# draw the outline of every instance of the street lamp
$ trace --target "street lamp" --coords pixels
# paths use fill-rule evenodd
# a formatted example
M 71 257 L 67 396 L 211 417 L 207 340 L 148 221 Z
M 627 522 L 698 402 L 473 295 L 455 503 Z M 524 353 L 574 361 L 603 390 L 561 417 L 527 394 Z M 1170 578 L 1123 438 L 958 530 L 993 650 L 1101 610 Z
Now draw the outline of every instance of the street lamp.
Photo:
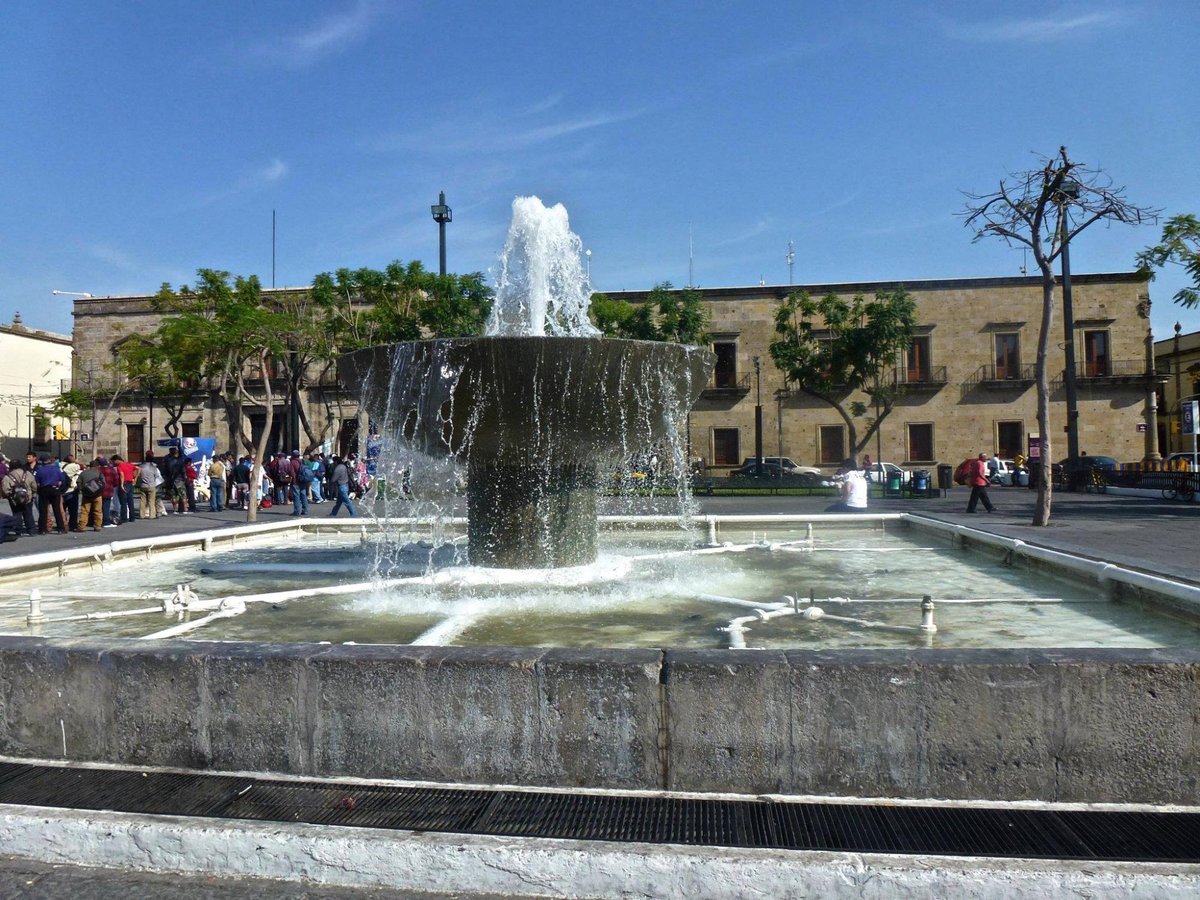
M 756 395 L 755 418 L 755 471 L 756 477 L 761 478 L 763 474 L 763 434 L 762 427 L 763 423 L 761 397 L 761 376 L 760 357 L 756 355 L 753 359 L 755 373 Z
M 86 299 L 91 299 L 95 295 L 85 292 L 77 292 L 57 290 L 52 290 L 52 295 L 63 295 L 74 296 Z
M 154 429 L 153 425 L 154 403 L 157 393 L 157 385 L 155 381 L 151 380 L 147 380 L 144 385 L 145 392 L 148 400 L 148 434 L 147 439 L 149 443 L 149 449 L 153 450 L 154 444 Z M 146 448 L 143 448 L 143 461 L 145 458 L 145 452 Z
M 1078 417 L 1076 382 L 1073 311 L 1069 253 L 1068 205 L 1080 196 L 1080 186 L 1078 182 L 1068 178 L 1063 181 L 1058 191 L 1057 200 L 1060 209 L 1061 261 L 1065 342 L 1064 347 L 1065 361 L 1064 384 L 1066 400 L 1068 459 L 1067 465 L 1068 483 L 1073 491 L 1076 485 L 1076 463 L 1079 456 Z
M 452 209 L 446 204 L 444 191 L 439 193 L 439 203 L 430 207 L 434 221 L 439 224 L 439 273 L 444 276 L 446 272 L 446 234 L 445 229 L 446 223 L 452 221 Z

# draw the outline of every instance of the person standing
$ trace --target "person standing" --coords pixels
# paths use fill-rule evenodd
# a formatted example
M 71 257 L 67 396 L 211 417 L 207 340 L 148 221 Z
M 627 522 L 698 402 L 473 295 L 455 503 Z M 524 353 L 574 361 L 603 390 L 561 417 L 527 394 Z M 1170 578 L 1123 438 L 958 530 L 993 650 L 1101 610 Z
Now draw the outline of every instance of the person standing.
M 224 508 L 226 474 L 224 461 L 218 456 L 213 458 L 208 470 L 209 486 L 209 512 L 221 512 Z
M 37 494 L 37 484 L 32 473 L 23 462 L 15 460 L 10 463 L 9 471 L 0 482 L 0 496 L 8 499 L 12 514 L 23 521 L 26 535 L 32 536 L 36 533 L 35 520 L 35 506 L 34 499 Z
M 62 499 L 68 522 L 68 529 L 76 533 L 84 530 L 80 525 L 79 519 L 81 498 L 78 489 L 78 479 L 84 468 L 76 460 L 74 455 L 68 454 L 60 465 L 66 479 L 62 492 Z
M 152 452 L 148 450 L 143 462 L 139 468 L 136 485 L 140 500 L 141 513 L 140 517 L 146 519 L 156 519 L 158 514 L 158 484 L 162 476 Z
M 972 489 L 966 512 L 975 514 L 977 504 L 981 502 L 988 513 L 994 512 L 995 508 L 991 502 L 987 490 L 989 480 L 987 465 L 988 456 L 987 452 L 981 452 L 976 459 L 967 461 L 965 472 L 966 482 Z
M 100 532 L 103 522 L 103 496 L 106 486 L 105 475 L 100 466 L 99 458 L 92 460 L 88 468 L 82 471 L 78 477 L 77 488 L 81 500 L 79 513 L 81 526 L 78 530 L 82 531 L 89 525 L 93 531 Z
M 133 504 L 133 497 L 139 468 L 133 463 L 125 460 L 120 455 L 114 455 L 111 460 L 115 466 L 119 476 L 119 485 L 116 495 L 119 506 L 119 523 L 124 524 L 137 519 Z
M 59 465 L 46 454 L 42 454 L 39 458 L 34 474 L 38 487 L 37 492 L 39 508 L 39 516 L 38 529 L 40 534 L 49 534 L 49 517 L 52 509 L 58 534 L 68 534 L 66 514 L 63 503 L 63 489 L 66 477 Z
M 104 478 L 104 486 L 102 498 L 102 528 L 117 527 L 119 515 L 114 513 L 114 497 L 120 492 L 120 481 L 121 477 L 116 467 L 106 458 L 102 456 L 97 458 L 99 468 Z
M 308 491 L 312 481 L 312 469 L 308 462 L 301 457 L 298 451 L 293 451 L 291 456 L 290 467 L 293 474 L 294 483 L 292 492 L 294 509 L 291 515 L 296 516 L 308 516 Z
M 344 504 L 352 518 L 358 516 L 350 499 L 349 490 L 351 477 L 348 466 L 338 455 L 332 457 L 333 466 L 329 478 L 330 486 L 336 494 L 336 500 L 330 514 L 331 517 L 336 517 L 340 509 Z
M 234 476 L 237 492 L 236 505 L 235 509 L 242 510 L 248 509 L 250 504 L 253 456 L 242 456 L 234 470 Z

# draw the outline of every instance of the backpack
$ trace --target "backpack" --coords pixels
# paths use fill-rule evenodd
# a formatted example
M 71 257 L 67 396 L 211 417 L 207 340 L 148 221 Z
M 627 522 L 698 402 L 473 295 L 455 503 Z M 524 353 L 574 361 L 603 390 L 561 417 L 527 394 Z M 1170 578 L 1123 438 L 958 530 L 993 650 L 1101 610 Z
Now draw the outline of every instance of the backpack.
M 311 483 L 314 479 L 314 474 L 310 465 L 302 462 L 297 469 L 296 478 L 296 482 L 301 485 L 306 485 Z
M 98 496 L 102 495 L 105 485 L 105 479 L 102 477 L 80 482 L 80 492 L 85 499 L 93 499 Z
M 17 506 L 24 506 L 29 504 L 33 498 L 27 482 L 23 481 L 15 481 L 9 495 L 10 500 Z
M 954 482 L 959 485 L 967 485 L 967 468 L 971 461 L 969 459 L 961 462 L 955 470 L 953 476 Z

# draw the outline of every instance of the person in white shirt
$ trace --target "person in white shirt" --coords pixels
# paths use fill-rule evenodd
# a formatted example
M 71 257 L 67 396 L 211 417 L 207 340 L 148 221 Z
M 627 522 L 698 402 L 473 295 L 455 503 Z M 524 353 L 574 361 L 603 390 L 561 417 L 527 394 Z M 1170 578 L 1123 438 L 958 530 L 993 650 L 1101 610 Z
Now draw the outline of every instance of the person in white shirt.
M 826 508 L 825 512 L 833 513 L 842 512 L 860 513 L 867 511 L 868 501 L 868 484 L 863 472 L 858 467 L 855 458 L 847 458 L 837 472 L 837 479 L 841 481 L 841 497 L 839 501 Z

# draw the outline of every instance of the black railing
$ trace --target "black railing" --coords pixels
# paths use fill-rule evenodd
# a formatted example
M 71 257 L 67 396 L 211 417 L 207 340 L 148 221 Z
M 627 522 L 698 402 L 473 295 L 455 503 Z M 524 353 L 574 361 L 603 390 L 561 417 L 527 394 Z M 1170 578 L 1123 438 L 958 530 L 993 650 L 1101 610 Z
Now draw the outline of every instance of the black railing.
M 1076 379 L 1101 378 L 1120 378 L 1143 377 L 1147 374 L 1145 359 L 1139 360 L 1121 360 L 1098 362 L 1077 361 L 1076 366 Z
M 979 383 L 995 385 L 1001 385 L 1014 383 L 1031 382 L 1036 379 L 1036 364 L 1001 366 L 993 364 L 981 366 L 972 380 Z
M 911 369 L 907 367 L 899 367 L 894 370 L 894 384 L 898 387 L 902 386 L 915 387 L 927 386 L 931 387 L 944 385 L 948 383 L 947 370 L 945 366 L 934 366 L 920 369 Z
M 749 393 L 751 386 L 751 375 L 748 373 L 740 378 L 714 375 L 705 386 L 705 391 L 725 391 Z

